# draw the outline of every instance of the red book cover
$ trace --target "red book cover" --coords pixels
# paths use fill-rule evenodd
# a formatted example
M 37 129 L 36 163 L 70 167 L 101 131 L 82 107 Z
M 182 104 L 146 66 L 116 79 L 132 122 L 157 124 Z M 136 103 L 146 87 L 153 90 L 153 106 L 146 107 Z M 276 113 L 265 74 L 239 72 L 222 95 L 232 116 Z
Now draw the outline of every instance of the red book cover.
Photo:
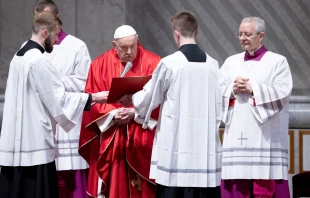
M 150 80 L 152 76 L 150 74 L 149 76 L 125 77 L 112 78 L 111 88 L 110 89 L 108 98 L 107 103 L 111 104 L 112 103 L 116 103 L 116 101 L 125 95 L 129 94 L 133 94 L 143 89 L 144 85 Z

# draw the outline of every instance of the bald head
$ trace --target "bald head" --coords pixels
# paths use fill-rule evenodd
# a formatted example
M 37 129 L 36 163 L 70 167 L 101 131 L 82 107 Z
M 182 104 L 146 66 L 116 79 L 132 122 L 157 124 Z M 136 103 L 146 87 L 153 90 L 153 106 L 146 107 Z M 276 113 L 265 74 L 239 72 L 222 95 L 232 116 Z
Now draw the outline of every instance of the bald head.
M 41 0 L 35 5 L 34 10 L 34 15 L 36 11 L 37 12 L 40 13 L 44 11 L 49 11 L 56 16 L 57 15 L 59 14 L 58 8 L 54 1 L 50 0 Z
M 35 16 L 43 12 L 49 12 L 53 14 L 55 16 L 59 18 L 60 25 L 62 25 L 62 20 L 61 22 L 59 13 L 58 8 L 54 1 L 50 0 L 41 0 L 35 5 L 34 10 L 34 16 Z

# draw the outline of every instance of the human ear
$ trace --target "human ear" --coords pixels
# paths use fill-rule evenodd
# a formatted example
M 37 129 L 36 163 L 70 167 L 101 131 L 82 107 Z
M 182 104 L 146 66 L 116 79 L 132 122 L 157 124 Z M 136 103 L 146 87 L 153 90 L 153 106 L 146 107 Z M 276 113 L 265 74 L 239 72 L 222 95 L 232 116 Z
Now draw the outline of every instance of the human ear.
M 177 38 L 179 38 L 179 32 L 176 30 L 174 30 L 174 32 Z
M 260 33 L 260 38 L 259 38 L 261 42 L 263 40 L 265 33 L 263 32 Z
M 116 47 L 116 41 L 112 41 L 112 44 L 115 49 Z
M 48 30 L 47 29 L 43 29 L 42 32 L 42 36 L 45 38 L 47 38 L 49 34 Z

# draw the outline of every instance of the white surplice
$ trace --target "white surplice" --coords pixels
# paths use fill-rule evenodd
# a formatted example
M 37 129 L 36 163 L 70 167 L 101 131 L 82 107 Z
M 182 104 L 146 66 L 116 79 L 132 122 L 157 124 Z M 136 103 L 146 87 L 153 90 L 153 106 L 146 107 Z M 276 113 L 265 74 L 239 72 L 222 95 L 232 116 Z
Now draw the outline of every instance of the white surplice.
M 3 119 L 0 138 L 0 165 L 5 166 L 31 166 L 50 163 L 54 161 L 56 156 L 55 143 L 56 122 L 66 131 L 70 131 L 79 121 L 88 98 L 88 94 L 66 92 L 60 76 L 55 68 L 36 47 L 28 51 L 22 56 L 14 56 L 10 64 L 10 66 L 5 95 L 5 100 L 3 114 Z
M 71 92 L 83 92 L 84 90 L 87 77 L 89 69 L 91 63 L 91 59 L 86 45 L 83 41 L 71 35 L 67 35 L 62 42 L 58 45 L 54 45 L 54 49 L 52 53 L 45 53 L 46 58 L 54 65 L 61 76 L 62 81 L 65 87 L 66 91 Z M 57 170 L 75 170 L 84 169 L 88 168 L 88 164 L 78 153 L 79 140 L 81 123 L 82 117 L 80 117 L 78 122 L 76 126 L 68 133 L 62 129 L 59 125 L 57 125 L 56 134 L 57 146 L 56 166 Z M 69 109 L 67 111 L 73 110 L 75 109 Z M 78 98 L 74 99 L 72 100 L 78 100 Z
M 155 179 L 156 183 L 166 186 L 177 187 L 214 187 L 220 185 L 221 165 L 221 147 L 218 132 L 222 112 L 220 88 L 218 84 L 219 78 L 219 67 L 217 61 L 207 55 L 207 61 L 198 63 L 189 62 L 181 51 L 175 53 L 162 59 L 153 74 L 152 78 L 145 86 L 143 90 L 133 95 L 133 103 L 135 107 L 136 115 L 135 120 L 139 123 L 143 124 L 143 128 L 148 127 L 151 111 L 161 104 L 160 114 L 153 146 L 151 163 L 150 178 Z
M 292 87 L 292 79 L 290 69 L 286 58 L 273 52 L 268 51 L 263 56 L 260 61 L 244 61 L 245 52 L 230 57 L 226 60 L 220 70 L 222 78 L 221 84 L 223 99 L 223 121 L 225 124 L 225 130 L 223 140 L 222 179 L 287 179 L 288 172 L 288 127 L 289 109 L 288 105 Z M 234 106 L 229 107 L 229 100 L 232 95 L 233 82 L 238 76 L 247 77 L 253 89 L 253 95 L 241 93 L 237 94 Z M 255 100 L 256 106 L 253 105 Z

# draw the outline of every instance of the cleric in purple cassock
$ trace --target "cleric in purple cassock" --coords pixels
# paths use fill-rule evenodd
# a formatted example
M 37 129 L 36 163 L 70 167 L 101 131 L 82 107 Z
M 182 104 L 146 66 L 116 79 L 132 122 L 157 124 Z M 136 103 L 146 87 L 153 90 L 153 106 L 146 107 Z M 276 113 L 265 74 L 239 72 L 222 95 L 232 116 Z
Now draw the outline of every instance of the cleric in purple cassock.
M 290 69 L 287 61 L 285 57 L 267 50 L 262 43 L 265 33 L 265 23 L 260 17 L 247 17 L 242 20 L 239 31 L 236 35 L 239 39 L 241 46 L 245 51 L 227 58 L 220 70 L 222 77 L 221 82 L 223 102 L 223 116 L 222 120 L 225 124 L 225 130 L 223 139 L 222 162 L 222 174 L 221 193 L 223 198 L 248 198 L 253 197 L 258 198 L 262 197 L 267 198 L 290 198 L 288 183 L 288 126 L 289 110 L 288 105 L 292 87 L 292 79 Z

